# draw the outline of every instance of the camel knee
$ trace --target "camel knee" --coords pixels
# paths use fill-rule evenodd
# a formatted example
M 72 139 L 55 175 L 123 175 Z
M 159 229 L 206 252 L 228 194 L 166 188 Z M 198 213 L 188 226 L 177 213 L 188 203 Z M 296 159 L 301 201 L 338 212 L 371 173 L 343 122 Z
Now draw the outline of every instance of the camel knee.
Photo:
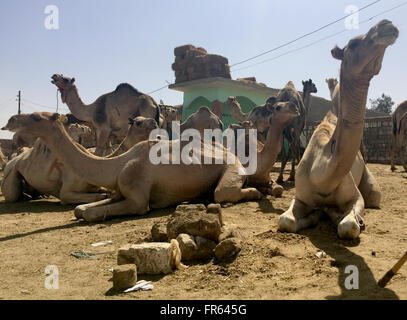
M 272 187 L 271 194 L 272 196 L 277 197 L 281 197 L 283 193 L 284 189 L 281 185 L 276 184 Z
M 366 208 L 378 208 L 380 207 L 381 197 L 381 192 L 376 190 L 372 190 L 365 201 L 365 204 Z

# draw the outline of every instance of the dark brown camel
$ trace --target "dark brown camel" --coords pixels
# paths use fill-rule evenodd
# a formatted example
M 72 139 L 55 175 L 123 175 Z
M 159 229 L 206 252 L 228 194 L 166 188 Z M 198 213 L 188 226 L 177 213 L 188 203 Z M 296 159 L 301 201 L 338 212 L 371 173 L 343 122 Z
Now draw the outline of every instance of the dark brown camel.
M 394 155 L 396 152 L 399 156 L 402 165 L 405 171 L 407 171 L 407 166 L 405 161 L 404 154 L 406 147 L 407 137 L 406 139 L 407 129 L 407 100 L 397 106 L 395 110 L 392 115 L 392 134 L 390 144 L 390 154 L 391 170 L 395 172 L 396 168 L 394 165 Z

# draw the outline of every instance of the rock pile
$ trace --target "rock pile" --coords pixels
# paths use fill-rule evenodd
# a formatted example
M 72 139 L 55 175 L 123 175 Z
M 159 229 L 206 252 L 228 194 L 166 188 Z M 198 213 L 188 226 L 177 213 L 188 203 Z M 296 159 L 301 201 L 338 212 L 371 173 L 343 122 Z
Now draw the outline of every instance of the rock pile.
M 181 261 L 185 262 L 195 260 L 206 260 L 215 256 L 219 260 L 224 260 L 233 257 L 241 251 L 241 235 L 237 228 L 230 225 L 225 226 L 223 223 L 221 207 L 219 204 L 210 204 L 207 209 L 203 204 L 192 204 L 190 205 L 179 205 L 167 221 L 159 221 L 154 224 L 151 230 L 153 241 L 161 241 L 175 239 L 178 241 L 181 254 Z
M 208 54 L 204 48 L 198 47 L 198 48 L 192 45 L 183 45 L 174 49 L 175 61 L 172 65 L 172 69 L 175 71 L 176 83 L 192 80 L 213 77 L 221 77 L 231 79 L 230 71 L 230 67 L 228 63 L 228 59 L 222 56 L 213 54 Z

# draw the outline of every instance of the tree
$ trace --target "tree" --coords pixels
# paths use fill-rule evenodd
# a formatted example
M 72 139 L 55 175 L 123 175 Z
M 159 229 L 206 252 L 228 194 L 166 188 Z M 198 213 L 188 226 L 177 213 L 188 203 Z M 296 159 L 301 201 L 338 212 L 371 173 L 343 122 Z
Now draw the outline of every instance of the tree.
M 370 109 L 375 111 L 382 112 L 387 114 L 391 114 L 392 112 L 392 108 L 395 103 L 396 102 L 393 102 L 390 96 L 386 95 L 383 93 L 380 97 L 374 100 L 373 99 L 369 99 L 371 105 Z

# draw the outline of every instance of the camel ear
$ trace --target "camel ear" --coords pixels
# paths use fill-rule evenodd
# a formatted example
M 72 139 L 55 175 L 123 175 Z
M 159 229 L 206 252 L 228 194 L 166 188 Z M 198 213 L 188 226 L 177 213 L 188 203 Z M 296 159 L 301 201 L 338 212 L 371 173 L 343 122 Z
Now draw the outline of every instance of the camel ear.
M 332 56 L 336 59 L 341 60 L 343 60 L 344 54 L 344 49 L 340 49 L 338 46 L 334 46 L 336 47 L 331 50 L 331 52 Z
M 131 125 L 133 125 L 135 121 L 133 120 L 135 119 L 129 118 L 128 118 L 130 126 Z
M 325 82 L 328 83 L 329 82 L 328 79 L 325 79 Z
M 305 85 L 306 82 L 304 81 L 302 81 L 302 85 Z
M 75 81 L 75 78 L 72 78 L 70 82 L 71 82 L 72 85 Z
M 68 122 L 68 117 L 65 115 L 60 115 L 57 113 L 55 113 L 52 118 L 52 120 L 57 120 L 64 124 L 68 124 L 69 120 Z
M 50 120 L 53 120 L 54 121 L 60 118 L 60 114 L 56 113 L 53 113 L 50 118 Z M 65 118 L 67 119 L 66 115 Z

